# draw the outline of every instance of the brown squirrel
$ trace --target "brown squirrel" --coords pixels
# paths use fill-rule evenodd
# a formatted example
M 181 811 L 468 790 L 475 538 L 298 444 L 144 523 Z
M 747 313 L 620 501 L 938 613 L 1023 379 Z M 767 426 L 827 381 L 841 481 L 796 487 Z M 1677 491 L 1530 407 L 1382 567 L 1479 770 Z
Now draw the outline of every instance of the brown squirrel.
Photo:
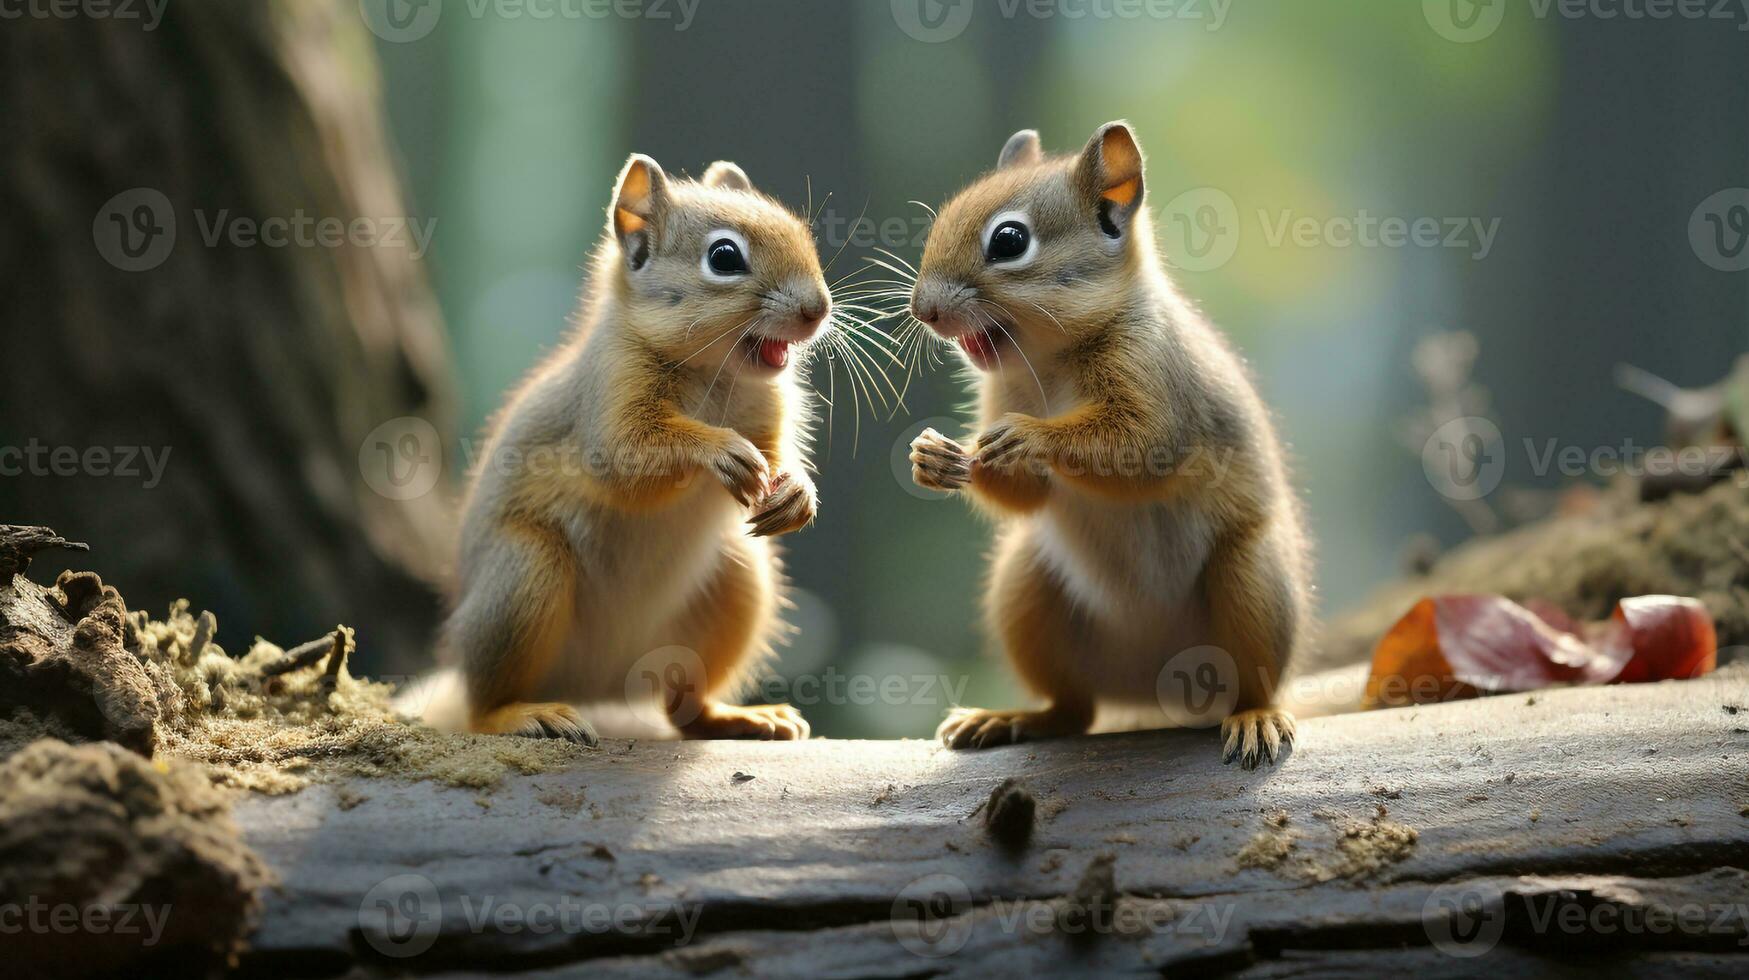
M 809 725 L 790 705 L 740 707 L 721 700 L 768 648 L 777 629 L 782 573 L 769 537 L 801 529 L 815 517 L 816 494 L 803 450 L 807 405 L 790 367 L 792 348 L 814 338 L 831 313 L 831 299 L 807 223 L 755 189 L 734 163 L 714 162 L 699 181 L 669 178 L 653 159 L 633 154 L 620 174 L 572 338 L 531 375 L 500 412 L 466 505 L 460 552 L 458 600 L 442 634 L 447 653 L 459 663 L 467 700 L 467 727 L 476 732 L 558 737 L 593 744 L 597 736 L 572 703 L 625 697 L 645 674 L 648 693 L 685 737 L 807 738 Z
M 955 710 L 937 732 L 951 748 L 980 747 L 1089 730 L 1097 707 L 1149 704 L 1223 725 L 1224 759 L 1254 766 L 1261 752 L 1273 760 L 1295 732 L 1292 716 L 1275 706 L 1275 689 L 1288 660 L 1310 623 L 1309 543 L 1271 420 L 1239 356 L 1176 290 L 1161 267 L 1144 201 L 1144 156 L 1129 126 L 1117 121 L 1101 127 L 1077 155 L 1048 158 L 1034 131 L 1016 132 L 999 154 L 998 166 L 942 206 L 928 237 L 910 298 L 912 315 L 957 347 L 978 371 L 979 433 L 971 449 L 928 429 L 912 443 L 913 477 L 921 487 L 967 491 L 1001 520 L 986 599 L 987 620 L 1026 686 L 1049 703 L 1037 711 Z M 1180 688 L 1164 676 L 1177 661 L 1196 665 L 1198 684 Z

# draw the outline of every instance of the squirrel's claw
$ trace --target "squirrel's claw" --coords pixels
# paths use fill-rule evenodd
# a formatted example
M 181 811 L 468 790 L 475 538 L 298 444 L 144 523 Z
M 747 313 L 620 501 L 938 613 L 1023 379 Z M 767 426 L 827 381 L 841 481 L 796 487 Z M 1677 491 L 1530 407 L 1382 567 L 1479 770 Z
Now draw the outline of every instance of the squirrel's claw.
M 743 706 L 711 704 L 699 717 L 681 728 L 683 736 L 690 739 L 806 740 L 811 734 L 811 728 L 806 720 L 793 706 L 786 704 Z
M 1027 419 L 1023 416 L 1011 413 L 1002 417 L 978 438 L 976 460 L 981 466 L 1002 467 L 1012 466 L 1022 461 L 1027 441 L 1024 429 Z
M 774 481 L 759 511 L 750 520 L 752 534 L 756 536 L 771 536 L 789 533 L 804 528 L 814 520 L 817 512 L 816 492 L 808 481 L 791 478 L 790 474 L 782 474 Z
M 756 447 L 744 438 L 737 438 L 729 443 L 711 459 L 711 467 L 722 484 L 741 505 L 746 506 L 764 498 L 768 492 L 766 459 Z
M 971 458 L 963 446 L 932 428 L 927 428 L 912 441 L 909 455 L 914 483 L 926 489 L 952 491 L 965 487 L 971 480 Z
M 1236 713 L 1222 722 L 1223 748 L 1223 763 L 1230 763 L 1238 758 L 1242 767 L 1248 770 L 1256 767 L 1261 757 L 1266 757 L 1271 764 L 1277 763 L 1281 748 L 1291 745 L 1298 731 L 1292 714 L 1276 708 L 1267 708 Z

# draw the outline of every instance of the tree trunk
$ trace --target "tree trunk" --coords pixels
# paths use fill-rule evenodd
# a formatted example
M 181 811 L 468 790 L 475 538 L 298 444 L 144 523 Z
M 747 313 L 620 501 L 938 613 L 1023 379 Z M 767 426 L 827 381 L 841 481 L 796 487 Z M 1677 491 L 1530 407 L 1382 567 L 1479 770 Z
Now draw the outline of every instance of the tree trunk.
M 383 133 L 370 39 L 354 2 L 179 0 L 154 14 L 140 3 L 127 16 L 25 17 L 0 30 L 0 100 L 9 110 L 1 189 L 8 217 L 0 248 L 5 277 L 0 289 L 0 520 L 54 526 L 98 549 L 123 591 L 150 610 L 184 594 L 248 631 L 293 639 L 353 623 L 377 658 L 360 669 L 398 670 L 424 657 L 437 608 L 432 588 L 448 522 L 444 483 L 424 494 L 452 432 L 452 387 L 444 340 Z

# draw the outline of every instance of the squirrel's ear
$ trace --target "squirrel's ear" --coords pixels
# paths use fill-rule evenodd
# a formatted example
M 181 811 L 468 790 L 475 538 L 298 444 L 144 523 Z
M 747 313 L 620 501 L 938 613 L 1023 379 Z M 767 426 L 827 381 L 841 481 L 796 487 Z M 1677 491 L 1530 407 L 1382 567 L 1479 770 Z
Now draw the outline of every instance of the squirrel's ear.
M 641 268 L 648 260 L 659 218 L 667 202 L 666 176 L 660 166 L 652 159 L 641 154 L 632 154 L 618 177 L 609 223 L 630 268 L 634 270 Z
M 700 181 L 706 186 L 737 190 L 749 191 L 753 189 L 750 179 L 738 165 L 730 161 L 718 160 L 709 166 Z
M 1014 166 L 1036 164 L 1043 158 L 1043 154 L 1039 135 L 1036 130 L 1026 129 L 1013 133 L 1000 152 L 996 168 L 1002 169 Z
M 1102 231 L 1111 239 L 1118 239 L 1126 232 L 1143 199 L 1143 159 L 1142 152 L 1128 124 L 1121 120 L 1103 125 L 1091 138 L 1076 165 L 1076 178 L 1090 204 L 1095 210 Z

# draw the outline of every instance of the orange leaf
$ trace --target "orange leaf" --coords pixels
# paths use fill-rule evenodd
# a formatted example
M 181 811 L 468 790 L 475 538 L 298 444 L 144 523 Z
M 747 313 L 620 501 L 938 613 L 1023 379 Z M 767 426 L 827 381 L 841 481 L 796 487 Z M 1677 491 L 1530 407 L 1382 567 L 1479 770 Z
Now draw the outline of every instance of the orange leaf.
M 1560 685 L 1634 682 L 1700 676 L 1716 666 L 1716 637 L 1710 616 L 1697 600 L 1670 596 L 1648 596 L 1622 600 L 1609 621 L 1582 627 L 1545 603 L 1535 611 L 1498 595 L 1450 595 L 1420 600 L 1381 640 L 1376 648 L 1364 698 L 1367 708 L 1471 698 L 1478 694 L 1533 690 Z

